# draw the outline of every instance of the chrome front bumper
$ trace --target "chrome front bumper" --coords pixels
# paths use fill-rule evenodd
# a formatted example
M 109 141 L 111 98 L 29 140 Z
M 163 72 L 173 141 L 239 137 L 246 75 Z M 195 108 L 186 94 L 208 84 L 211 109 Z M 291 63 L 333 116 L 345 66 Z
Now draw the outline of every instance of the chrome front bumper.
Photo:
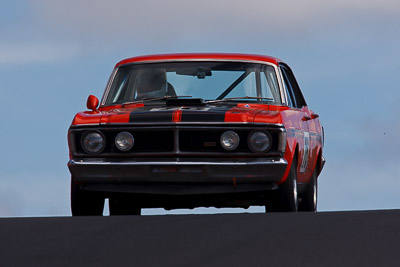
M 287 167 L 287 161 L 283 158 L 268 158 L 256 159 L 232 159 L 228 160 L 214 159 L 181 159 L 171 160 L 161 159 L 157 160 L 151 159 L 145 159 L 125 161 L 120 160 L 112 162 L 106 159 L 92 159 L 70 160 L 68 164 L 69 169 L 75 182 L 86 183 L 214 183 L 227 184 L 272 183 L 280 181 Z

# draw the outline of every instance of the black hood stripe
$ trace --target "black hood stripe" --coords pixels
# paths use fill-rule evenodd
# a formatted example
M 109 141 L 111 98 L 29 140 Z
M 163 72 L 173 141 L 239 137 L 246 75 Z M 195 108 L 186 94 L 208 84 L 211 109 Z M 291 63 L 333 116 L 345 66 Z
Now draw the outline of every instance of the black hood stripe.
M 230 110 L 232 107 L 225 106 L 221 107 L 211 107 L 207 106 L 201 107 L 165 107 L 143 106 L 145 107 L 138 108 L 131 112 L 129 118 L 129 122 L 176 122 L 176 116 L 174 116 L 175 112 L 180 111 L 180 122 L 224 122 L 226 112 Z
M 132 112 L 130 113 L 129 122 L 172 122 L 173 112 L 174 111 L 155 111 L 153 112 Z
M 167 108 L 163 108 L 152 106 L 144 106 L 134 110 L 130 113 L 129 120 L 129 122 L 140 122 L 138 123 L 145 122 L 172 122 L 172 119 L 174 110 Z
M 227 110 L 223 111 L 216 112 L 211 110 L 209 111 L 198 111 L 186 110 L 182 110 L 181 121 L 182 122 L 224 122 L 225 120 L 225 115 Z

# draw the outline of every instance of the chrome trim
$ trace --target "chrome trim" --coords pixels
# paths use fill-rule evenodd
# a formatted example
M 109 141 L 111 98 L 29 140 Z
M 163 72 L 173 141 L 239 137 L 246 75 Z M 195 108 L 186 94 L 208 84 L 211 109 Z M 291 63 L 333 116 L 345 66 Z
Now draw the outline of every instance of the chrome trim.
M 177 122 L 179 123 L 171 122 L 145 122 L 141 123 L 135 122 L 131 122 L 129 123 L 104 123 L 72 125 L 71 124 L 71 128 L 78 128 L 90 126 L 113 126 L 117 127 L 128 126 L 154 126 L 155 128 L 161 126 L 169 126 L 180 127 L 196 126 L 196 127 L 204 125 L 206 127 L 211 125 L 220 126 L 222 129 L 226 127 L 236 126 L 234 125 L 240 126 L 244 125 L 249 127 L 254 126 L 259 127 L 263 127 L 284 128 L 284 124 L 264 123 L 242 122 Z
M 236 181 L 238 185 L 242 184 L 257 183 L 276 183 L 280 181 L 287 168 L 287 161 L 281 157 L 275 157 L 273 158 L 257 158 L 236 160 L 218 159 L 195 158 L 187 159 L 182 158 L 154 159 L 146 160 L 146 159 L 112 162 L 107 161 L 107 159 L 98 160 L 90 159 L 78 161 L 72 160 L 68 161 L 68 167 L 72 176 L 75 181 L 89 184 L 96 183 L 105 183 L 109 184 L 118 183 L 139 183 L 150 186 L 155 183 L 161 183 L 165 185 L 173 185 L 178 183 L 205 184 L 221 183 L 234 185 Z
M 70 128 L 71 129 L 86 127 L 97 127 L 101 125 L 100 123 L 96 123 L 94 124 L 83 124 L 71 125 Z
M 162 125 L 169 126 L 175 126 L 179 127 L 180 125 L 187 126 L 191 125 L 195 126 L 204 125 L 216 125 L 221 126 L 221 124 L 226 125 L 233 125 L 237 124 L 248 125 L 254 125 L 253 123 L 245 122 L 237 123 L 231 122 L 233 123 L 217 122 L 168 122 L 131 122 L 122 124 L 106 123 L 102 123 L 99 125 L 103 126 L 108 125 L 106 126 L 123 125 L 128 125 L 132 126 L 136 125 L 147 126 L 164 126 Z
M 279 75 L 279 79 L 278 79 L 280 83 L 281 90 L 281 94 L 283 94 L 283 104 L 287 106 L 288 106 L 288 97 L 286 92 L 287 92 L 285 84 L 283 79 L 283 75 L 280 68 L 278 67 L 277 67 Z
M 277 77 L 276 77 L 277 79 L 279 88 L 278 88 L 280 92 L 281 100 L 281 105 L 287 105 L 285 101 L 285 98 L 282 97 L 284 96 L 283 93 L 285 91 L 281 89 L 283 89 L 282 84 L 283 86 L 281 79 L 281 75 L 279 66 L 278 66 L 274 64 L 270 65 L 275 69 L 275 73 Z M 279 62 L 278 63 L 279 65 Z
M 272 152 L 258 153 L 252 152 L 249 148 L 249 152 L 243 152 L 229 151 L 225 150 L 220 152 L 203 152 L 193 151 L 185 152 L 173 150 L 169 151 L 139 152 L 127 152 L 123 154 L 112 152 L 107 153 L 103 153 L 100 155 L 90 155 L 85 153 L 81 153 L 74 151 L 72 152 L 73 156 L 73 159 L 88 159 L 92 158 L 101 159 L 107 159 L 115 161 L 122 160 L 125 158 L 145 158 L 149 159 L 157 157 L 168 158 L 179 158 L 183 159 L 188 158 L 193 158 L 197 157 L 202 158 L 228 158 L 232 159 L 239 158 L 250 158 L 254 159 L 261 156 L 266 157 L 280 157 L 284 154 L 280 152 Z
M 128 161 L 112 162 L 92 159 L 88 160 L 78 160 L 80 161 L 71 160 L 68 162 L 68 166 L 73 165 L 79 165 L 83 166 L 85 165 L 108 166 L 151 166 L 149 165 L 156 166 L 205 166 L 203 165 L 220 166 L 222 165 L 227 166 L 254 166 L 276 164 L 287 164 L 287 161 L 283 158 L 277 159 L 252 159 L 252 161 L 226 161 L 222 160 L 214 161 Z
M 320 173 L 322 171 L 325 165 L 326 161 L 325 157 L 323 156 L 322 155 L 322 159 Z
M 114 68 L 110 76 L 106 85 L 106 87 L 102 98 L 100 102 L 101 103 L 100 106 L 101 107 L 104 105 L 105 101 L 108 96 L 111 86 L 112 82 L 114 79 L 117 72 L 117 69 L 119 68 Z

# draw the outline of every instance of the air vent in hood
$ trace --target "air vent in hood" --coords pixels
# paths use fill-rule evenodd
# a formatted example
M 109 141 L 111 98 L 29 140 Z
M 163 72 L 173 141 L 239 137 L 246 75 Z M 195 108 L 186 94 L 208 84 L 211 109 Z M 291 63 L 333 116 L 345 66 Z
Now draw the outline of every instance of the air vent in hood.
M 168 98 L 166 102 L 167 106 L 203 106 L 206 104 L 202 98 Z

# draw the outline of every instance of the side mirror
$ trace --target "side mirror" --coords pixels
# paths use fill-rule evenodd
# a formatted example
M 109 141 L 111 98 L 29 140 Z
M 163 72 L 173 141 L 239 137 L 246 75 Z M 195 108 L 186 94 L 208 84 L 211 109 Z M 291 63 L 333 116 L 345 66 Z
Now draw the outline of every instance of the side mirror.
M 95 111 L 96 111 L 99 103 L 99 101 L 97 97 L 93 95 L 89 95 L 88 99 L 87 100 L 87 105 L 86 105 L 88 109 Z

